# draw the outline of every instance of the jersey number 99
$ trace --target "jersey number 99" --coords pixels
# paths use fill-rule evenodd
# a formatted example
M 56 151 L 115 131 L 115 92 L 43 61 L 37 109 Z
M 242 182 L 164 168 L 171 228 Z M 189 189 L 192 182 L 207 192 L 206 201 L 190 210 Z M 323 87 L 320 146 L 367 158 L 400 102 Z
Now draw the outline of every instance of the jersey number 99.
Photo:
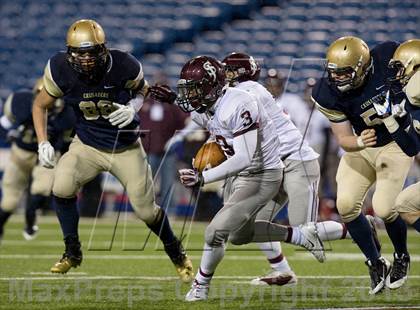
M 79 103 L 79 107 L 83 114 L 86 120 L 96 120 L 101 116 L 106 119 L 108 118 L 110 113 L 112 113 L 115 109 L 111 101 L 103 100 L 101 100 L 96 103 L 93 101 L 82 101 Z

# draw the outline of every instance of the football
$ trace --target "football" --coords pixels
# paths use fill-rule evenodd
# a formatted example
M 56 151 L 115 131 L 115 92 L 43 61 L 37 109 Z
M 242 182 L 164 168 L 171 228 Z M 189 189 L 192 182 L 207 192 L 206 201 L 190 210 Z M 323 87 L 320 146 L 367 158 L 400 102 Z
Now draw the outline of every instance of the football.
M 226 157 L 220 146 L 215 142 L 208 142 L 201 146 L 197 153 L 193 159 L 193 167 L 202 173 L 203 170 L 213 168 L 219 165 L 226 160 Z

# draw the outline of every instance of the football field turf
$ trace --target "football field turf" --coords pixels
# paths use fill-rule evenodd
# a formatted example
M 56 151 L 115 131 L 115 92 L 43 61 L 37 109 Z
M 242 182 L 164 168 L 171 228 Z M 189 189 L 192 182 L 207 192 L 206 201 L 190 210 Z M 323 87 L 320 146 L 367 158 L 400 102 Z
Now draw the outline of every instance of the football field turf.
M 162 250 L 161 245 L 153 235 L 147 240 L 148 231 L 144 224 L 122 214 L 114 236 L 115 218 L 99 219 L 95 226 L 92 219 L 81 219 L 80 233 L 84 250 L 84 260 L 81 268 L 73 269 L 66 275 L 50 274 L 49 269 L 63 252 L 61 232 L 54 217 L 43 217 L 39 220 L 40 232 L 37 239 L 29 242 L 23 239 L 21 215 L 14 216 L 5 228 L 5 236 L 0 248 L 0 309 L 285 309 L 308 308 L 366 308 L 371 309 L 410 308 L 420 308 L 420 236 L 412 230 L 409 231 L 409 246 L 412 258 L 410 277 L 407 284 L 401 289 L 393 291 L 387 290 L 376 296 L 368 296 L 369 284 L 368 272 L 358 248 L 349 240 L 342 240 L 324 244 L 327 250 L 327 262 L 321 265 L 309 254 L 293 246 L 283 245 L 284 252 L 299 279 L 298 284 L 292 287 L 274 287 L 252 286 L 248 284 L 251 279 L 268 271 L 269 267 L 261 252 L 253 244 L 241 247 L 229 245 L 224 259 L 217 270 L 213 280 L 208 301 L 188 304 L 182 300 L 190 286 L 179 283 L 173 266 Z M 187 223 L 174 222 L 178 235 L 184 229 L 186 247 L 196 270 L 200 261 L 205 223 Z M 380 238 L 383 244 L 383 254 L 391 260 L 392 248 L 384 230 L 380 230 Z

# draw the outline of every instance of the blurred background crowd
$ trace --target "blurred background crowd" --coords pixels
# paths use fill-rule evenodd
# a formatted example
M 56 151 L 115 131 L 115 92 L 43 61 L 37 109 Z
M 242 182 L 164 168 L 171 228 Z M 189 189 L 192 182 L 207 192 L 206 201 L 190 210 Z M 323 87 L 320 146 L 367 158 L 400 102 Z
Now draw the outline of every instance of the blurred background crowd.
M 384 40 L 402 41 L 420 37 L 420 1 L 416 0 L 348 0 L 160 0 L 73 0 L 69 1 L 47 0 L 2 0 L 0 5 L 0 100 L 5 99 L 11 92 L 31 87 L 42 74 L 46 62 L 56 51 L 65 49 L 65 35 L 69 25 L 79 18 L 92 18 L 97 20 L 105 30 L 109 47 L 129 51 L 142 62 L 145 75 L 150 84 L 159 83 L 175 87 L 182 65 L 191 57 L 204 54 L 222 59 L 232 51 L 245 52 L 253 56 L 262 66 L 261 82 L 266 86 L 304 135 L 309 144 L 319 153 L 322 178 L 320 184 L 320 219 L 339 219 L 335 209 L 335 175 L 339 159 L 342 153 L 330 132 L 328 121 L 312 106 L 310 96 L 315 80 L 324 74 L 323 60 L 327 46 L 334 40 L 343 35 L 356 35 L 366 41 L 370 47 Z M 198 197 L 180 185 L 177 179 L 177 169 L 191 165 L 192 157 L 206 139 L 206 133 L 201 131 L 183 135 L 181 139 L 171 140 L 172 136 L 188 124 L 190 117 L 176 107 L 147 99 L 140 113 L 143 144 L 155 177 L 155 187 L 159 202 L 172 216 L 193 216 L 192 204 L 198 203 L 195 220 L 206 220 L 221 207 L 220 184 L 205 188 Z M 109 175 L 104 175 L 84 188 L 80 195 L 81 215 L 94 216 L 98 205 L 100 212 L 124 209 L 128 200 L 119 184 Z M 2 140 L 0 152 L 0 171 L 8 164 L 9 143 Z M 407 185 L 420 179 L 419 159 L 411 169 Z M 287 208 L 277 218 L 286 221 Z M 368 213 L 370 207 L 367 199 Z

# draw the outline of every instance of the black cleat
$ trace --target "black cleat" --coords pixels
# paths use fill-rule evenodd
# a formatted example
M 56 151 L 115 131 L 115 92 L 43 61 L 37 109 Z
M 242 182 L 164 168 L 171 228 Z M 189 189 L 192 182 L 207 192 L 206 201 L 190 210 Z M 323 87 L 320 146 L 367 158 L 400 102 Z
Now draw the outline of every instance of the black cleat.
M 369 272 L 371 280 L 371 289 L 369 292 L 370 296 L 378 293 L 382 291 L 385 286 L 386 279 L 390 271 L 390 262 L 385 259 L 386 258 L 380 257 L 374 262 L 370 262 L 372 261 L 368 260 L 364 263 L 369 267 Z
M 401 287 L 407 280 L 408 276 L 408 272 L 410 265 L 410 258 L 408 254 L 403 254 L 399 257 L 397 253 L 394 253 L 394 260 L 391 269 L 391 271 L 386 279 L 386 286 L 391 289 L 397 289 Z
M 377 249 L 378 253 L 382 252 L 381 251 L 381 243 L 378 237 L 375 220 L 374 216 L 368 215 L 365 216 L 367 220 L 368 221 L 372 231 L 373 240 Z

